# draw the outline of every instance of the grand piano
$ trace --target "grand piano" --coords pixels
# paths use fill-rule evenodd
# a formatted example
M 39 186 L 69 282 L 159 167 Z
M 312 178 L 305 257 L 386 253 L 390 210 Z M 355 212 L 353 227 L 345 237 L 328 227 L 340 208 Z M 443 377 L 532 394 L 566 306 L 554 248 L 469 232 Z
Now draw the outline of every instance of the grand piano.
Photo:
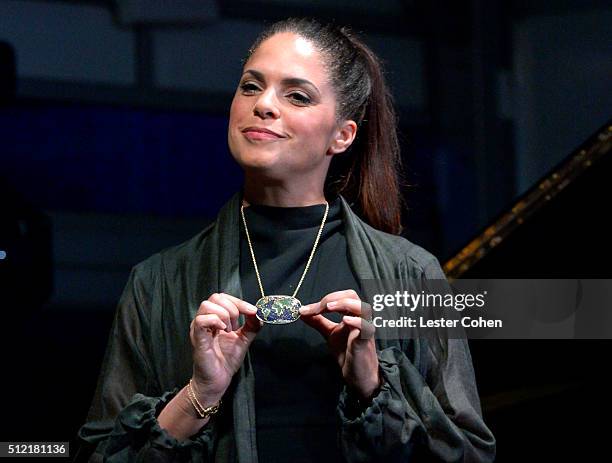
M 498 461 L 589 461 L 589 455 L 597 455 L 596 461 L 601 461 L 609 453 L 610 425 L 607 420 L 612 410 L 609 398 L 612 388 L 608 373 L 612 362 L 612 337 L 604 334 L 598 339 L 554 339 L 512 340 L 470 339 L 470 344 L 485 418 L 498 440 Z M 442 266 L 450 282 L 462 279 L 612 279 L 612 226 L 610 221 L 612 193 L 612 122 L 610 120 L 483 229 Z M 612 320 L 612 306 L 608 312 Z

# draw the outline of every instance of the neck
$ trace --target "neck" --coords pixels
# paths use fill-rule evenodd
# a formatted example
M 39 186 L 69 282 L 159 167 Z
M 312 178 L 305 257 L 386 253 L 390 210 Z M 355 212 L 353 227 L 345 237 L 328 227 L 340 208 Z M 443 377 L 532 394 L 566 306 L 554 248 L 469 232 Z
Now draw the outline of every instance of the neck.
M 289 182 L 257 179 L 247 175 L 245 179 L 243 201 L 246 205 L 253 204 L 283 207 L 298 207 L 322 204 L 326 202 L 322 183 L 313 185 L 297 180 Z

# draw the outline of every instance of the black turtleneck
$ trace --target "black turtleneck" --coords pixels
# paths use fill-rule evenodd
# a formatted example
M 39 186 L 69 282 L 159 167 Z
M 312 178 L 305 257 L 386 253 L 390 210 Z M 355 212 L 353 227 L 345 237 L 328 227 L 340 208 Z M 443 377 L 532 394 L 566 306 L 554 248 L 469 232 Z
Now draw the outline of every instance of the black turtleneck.
M 264 325 L 251 346 L 250 350 L 255 379 L 256 429 L 259 461 L 267 463 L 286 462 L 343 462 L 337 443 L 336 408 L 343 381 L 339 367 L 331 354 L 323 337 L 313 328 L 299 320 L 286 325 Z M 304 270 L 324 214 L 325 204 L 302 207 L 280 207 L 252 205 L 244 209 L 245 216 L 265 294 L 292 294 Z M 304 305 L 318 301 L 327 294 L 337 290 L 354 289 L 360 292 L 357 280 L 350 268 L 342 219 L 340 198 L 335 198 L 330 204 L 328 216 L 313 260 L 296 297 Z M 254 304 L 261 296 L 244 229 L 241 225 L 241 247 L 240 272 L 244 300 Z M 325 314 L 329 318 L 337 322 L 342 317 L 338 314 Z

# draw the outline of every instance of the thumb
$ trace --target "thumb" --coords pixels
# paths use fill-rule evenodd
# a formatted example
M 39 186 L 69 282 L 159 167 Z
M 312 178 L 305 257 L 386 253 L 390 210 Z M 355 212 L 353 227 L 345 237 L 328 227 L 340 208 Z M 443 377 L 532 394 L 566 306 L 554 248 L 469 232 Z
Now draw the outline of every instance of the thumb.
M 333 329 L 338 324 L 334 322 L 319 314 L 320 315 L 308 316 L 304 316 L 300 317 L 303 322 L 310 326 L 314 328 L 326 339 L 328 338 Z
M 257 334 L 261 329 L 264 323 L 258 319 L 255 315 L 245 315 L 245 323 L 235 332 L 240 336 L 247 340 L 247 346 L 250 345 L 255 338 Z

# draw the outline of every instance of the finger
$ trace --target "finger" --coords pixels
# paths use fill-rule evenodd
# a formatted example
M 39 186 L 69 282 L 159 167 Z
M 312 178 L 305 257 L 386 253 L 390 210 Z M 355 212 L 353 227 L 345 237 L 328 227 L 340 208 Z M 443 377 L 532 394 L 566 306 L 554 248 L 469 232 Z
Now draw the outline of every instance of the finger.
M 314 328 L 326 339 L 327 339 L 337 324 L 321 315 L 315 315 L 313 316 L 309 316 L 301 317 L 304 323 Z
M 342 299 L 331 301 L 326 304 L 325 311 L 332 312 L 338 312 L 343 313 L 349 315 L 361 316 L 362 308 L 362 301 L 358 299 L 348 298 L 342 298 Z
M 257 308 L 251 304 L 238 298 L 226 293 L 215 293 L 208 298 L 210 299 L 214 296 L 220 296 L 228 299 L 235 305 L 239 312 L 246 315 L 250 314 L 254 314 L 257 312 Z M 200 306 L 196 314 L 206 313 L 206 308 L 202 305 L 207 301 L 203 301 Z
M 211 348 L 212 343 L 212 339 L 218 330 L 225 330 L 227 325 L 215 314 L 206 314 L 204 315 L 199 315 L 195 317 L 191 325 L 190 333 L 193 345 L 199 347 L 206 349 Z
M 348 290 L 344 290 L 333 292 L 328 294 L 322 299 L 325 303 L 330 301 L 337 300 L 345 298 L 360 299 L 359 295 L 355 290 L 351 289 L 346 289 Z
M 347 297 L 335 300 L 326 301 L 327 296 L 318 303 L 315 303 L 304 306 L 300 309 L 300 315 L 314 315 L 318 314 L 336 312 L 352 315 L 361 316 L 368 304 L 359 299 L 355 299 L 351 297 Z
M 361 321 L 363 320 L 359 317 L 357 317 L 345 315 L 344 317 L 343 315 L 342 321 L 347 325 L 361 330 L 362 326 Z
M 237 331 L 236 329 L 236 334 L 240 336 L 249 345 L 255 338 L 257 334 L 261 329 L 263 325 L 263 322 L 259 320 L 255 315 L 249 315 L 245 317 L 245 322 Z
M 223 322 L 226 326 L 226 331 L 231 333 L 232 329 L 232 321 L 229 313 L 227 309 L 214 303 L 210 301 L 204 301 L 203 305 L 205 306 L 206 310 L 206 314 L 202 315 L 210 314 L 214 314 L 218 316 Z
M 300 315 L 310 316 L 319 314 L 321 311 L 322 302 L 317 302 L 301 306 L 299 310 Z
M 241 313 L 245 315 L 253 315 L 257 313 L 257 308 L 253 305 L 243 300 L 231 295 L 224 293 L 219 293 L 223 296 L 227 298 L 232 302 L 233 302 L 239 311 Z
M 346 290 L 338 291 L 330 293 L 323 297 L 319 303 L 315 303 L 300 307 L 300 314 L 305 315 L 313 315 L 322 313 L 327 306 L 328 302 L 336 301 L 342 299 L 351 299 L 360 300 L 359 296 L 355 290 L 350 289 Z
M 194 318 L 193 325 L 194 331 L 196 334 L 200 331 L 204 331 L 208 332 L 212 329 L 218 329 L 225 330 L 227 326 L 216 314 L 206 314 L 202 315 L 199 315 Z
M 223 293 L 214 293 L 208 300 L 224 308 L 228 311 L 230 317 L 231 327 L 232 330 L 235 330 L 239 328 L 239 323 L 238 318 L 240 313 L 238 309 L 234 303 Z
M 345 315 L 342 320 L 347 325 L 360 330 L 360 339 L 369 339 L 374 336 L 375 332 L 375 326 L 368 321 L 360 317 L 351 316 Z

